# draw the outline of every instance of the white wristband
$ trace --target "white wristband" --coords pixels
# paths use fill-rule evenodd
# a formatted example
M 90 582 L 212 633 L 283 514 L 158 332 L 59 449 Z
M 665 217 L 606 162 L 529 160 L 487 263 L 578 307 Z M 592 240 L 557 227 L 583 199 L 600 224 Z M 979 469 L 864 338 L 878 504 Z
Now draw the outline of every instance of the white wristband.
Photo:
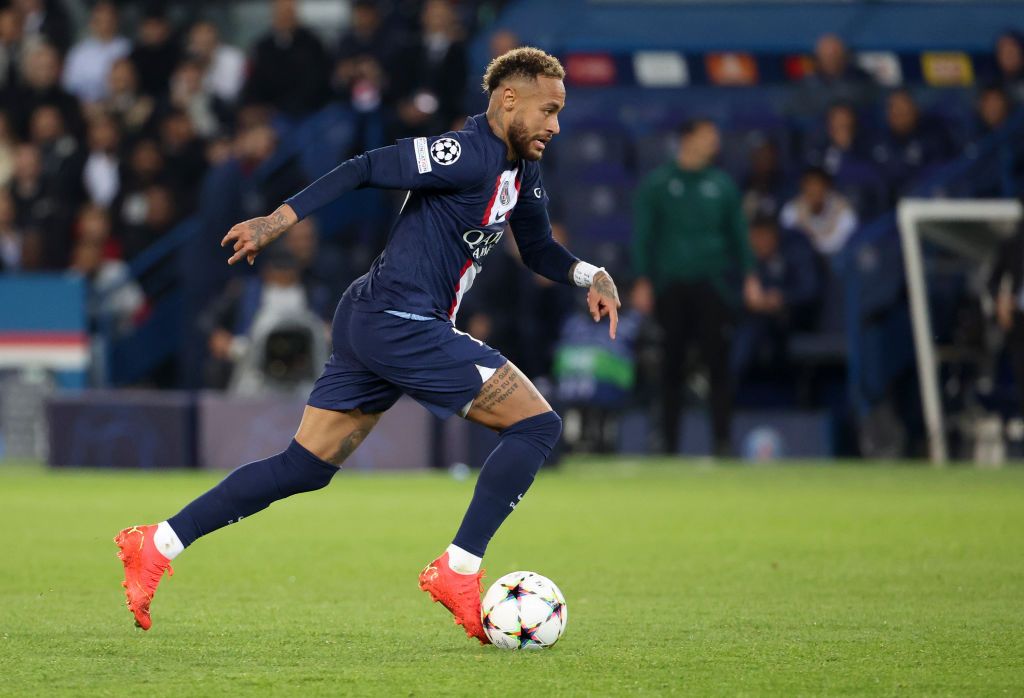
M 575 266 L 573 273 L 573 281 L 576 286 L 589 288 L 592 285 L 594 277 L 599 271 L 605 271 L 604 267 L 598 267 L 583 261 L 579 261 Z

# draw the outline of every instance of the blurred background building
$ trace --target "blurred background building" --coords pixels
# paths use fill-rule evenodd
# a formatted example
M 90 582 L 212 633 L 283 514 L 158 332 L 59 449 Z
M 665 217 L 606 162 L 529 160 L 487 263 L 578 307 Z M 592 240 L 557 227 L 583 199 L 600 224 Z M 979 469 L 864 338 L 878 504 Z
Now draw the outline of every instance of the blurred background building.
M 527 372 L 565 415 L 567 448 L 603 452 L 730 453 L 743 456 L 923 456 L 926 443 L 896 207 L 902 198 L 1021 198 L 1024 177 L 1024 4 L 1013 2 L 647 2 L 624 0 L 243 0 L 214 3 L 8 0 L 0 8 L 0 429 L 6 451 L 39 453 L 45 397 L 89 389 L 213 390 L 300 400 L 329 350 L 326 330 L 338 297 L 381 250 L 402 193 L 364 190 L 337 201 L 291 232 L 252 267 L 228 268 L 219 240 L 233 223 L 270 212 L 280 201 L 348 157 L 400 138 L 455 129 L 487 104 L 478 82 L 489 58 L 519 45 L 536 45 L 561 57 L 567 71 L 562 131 L 543 163 L 556 234 L 577 255 L 611 270 L 624 294 L 619 341 L 586 320 L 581 292 L 537 278 L 519 265 L 513 244 L 494 251 L 459 315 L 459 327 L 498 348 Z M 1020 242 L 969 257 L 930 244 L 924 250 L 940 395 L 956 454 L 974 453 L 978 420 L 998 419 L 1010 448 L 1021 448 Z M 679 139 L 697 126 L 715 137 Z

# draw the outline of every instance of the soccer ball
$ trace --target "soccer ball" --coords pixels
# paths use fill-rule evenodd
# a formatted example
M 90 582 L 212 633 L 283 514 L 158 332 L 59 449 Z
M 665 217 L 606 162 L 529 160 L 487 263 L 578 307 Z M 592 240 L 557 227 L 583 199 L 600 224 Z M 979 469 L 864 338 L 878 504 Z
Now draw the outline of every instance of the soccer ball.
M 552 581 L 537 573 L 526 571 L 518 571 L 507 574 L 496 581 L 485 594 L 481 607 L 481 617 L 484 631 L 495 646 L 502 649 L 541 649 L 554 645 L 562 635 L 567 624 L 568 614 L 564 597 L 559 589 Z

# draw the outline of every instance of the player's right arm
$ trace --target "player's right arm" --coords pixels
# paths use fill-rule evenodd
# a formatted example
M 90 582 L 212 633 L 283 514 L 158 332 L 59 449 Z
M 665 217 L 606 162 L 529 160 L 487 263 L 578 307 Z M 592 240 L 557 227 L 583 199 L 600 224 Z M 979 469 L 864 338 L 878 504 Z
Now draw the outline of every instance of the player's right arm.
M 476 149 L 476 144 L 462 132 L 451 132 L 441 136 L 403 139 L 393 145 L 369 151 L 344 162 L 286 201 L 300 220 L 351 190 L 367 187 L 406 190 L 459 190 L 480 185 L 483 172 L 482 160 Z
M 348 192 L 365 187 L 417 190 L 458 190 L 481 184 L 482 163 L 474 143 L 462 133 L 454 132 L 430 138 L 423 137 L 400 140 L 394 145 L 372 150 L 345 161 L 290 198 L 270 215 L 248 220 L 234 226 L 222 240 L 222 247 L 233 243 L 234 253 L 228 261 L 231 265 L 245 258 L 252 264 L 257 254 L 292 225 Z

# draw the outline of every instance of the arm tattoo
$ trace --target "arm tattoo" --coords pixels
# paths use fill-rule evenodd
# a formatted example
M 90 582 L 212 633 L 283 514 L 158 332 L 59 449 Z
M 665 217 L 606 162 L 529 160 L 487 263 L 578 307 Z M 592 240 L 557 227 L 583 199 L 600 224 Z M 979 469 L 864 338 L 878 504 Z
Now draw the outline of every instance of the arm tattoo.
M 261 218 L 255 219 L 249 223 L 249 229 L 252 234 L 254 244 L 261 249 L 279 236 L 288 226 L 285 214 L 282 211 L 278 210 L 269 216 Z
M 330 460 L 332 464 L 340 466 L 356 449 L 365 439 L 369 435 L 370 429 L 356 429 L 343 439 L 336 452 Z
M 592 282 L 592 287 L 596 293 L 602 296 L 613 299 L 617 302 L 619 300 L 616 286 L 608 273 L 598 273 Z

